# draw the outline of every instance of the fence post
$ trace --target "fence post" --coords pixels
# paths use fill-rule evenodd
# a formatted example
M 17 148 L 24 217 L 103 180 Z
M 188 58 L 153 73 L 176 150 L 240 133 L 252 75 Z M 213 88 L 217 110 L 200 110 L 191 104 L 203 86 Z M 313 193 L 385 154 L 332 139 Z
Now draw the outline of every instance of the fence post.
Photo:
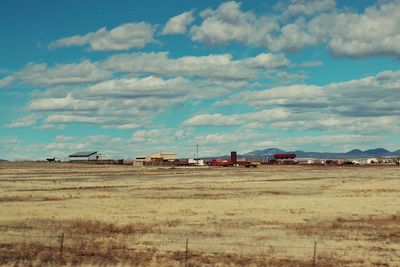
M 63 258 L 63 254 L 64 238 L 64 232 L 62 232 L 60 240 L 60 260 L 64 259 Z
M 188 253 L 188 238 L 186 238 L 186 243 L 185 258 L 185 267 L 189 266 L 187 265 Z
M 317 243 L 315 240 L 314 245 L 313 260 L 312 267 L 316 267 L 316 249 Z

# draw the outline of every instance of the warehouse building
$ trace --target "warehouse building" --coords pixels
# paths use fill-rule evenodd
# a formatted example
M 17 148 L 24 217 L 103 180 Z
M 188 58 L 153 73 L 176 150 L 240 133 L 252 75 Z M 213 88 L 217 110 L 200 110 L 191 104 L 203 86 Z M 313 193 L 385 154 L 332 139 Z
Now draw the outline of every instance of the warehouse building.
M 78 152 L 68 155 L 69 159 L 69 161 L 94 161 L 101 160 L 101 155 L 97 153 L 99 152 L 97 151 L 89 151 L 87 152 Z
M 137 157 L 134 163 L 134 165 L 139 166 L 156 166 L 169 165 L 173 165 L 175 161 L 179 160 L 178 159 L 176 153 L 163 152 L 159 151 L 161 152 L 155 152 L 149 155 L 150 156 L 145 156 Z

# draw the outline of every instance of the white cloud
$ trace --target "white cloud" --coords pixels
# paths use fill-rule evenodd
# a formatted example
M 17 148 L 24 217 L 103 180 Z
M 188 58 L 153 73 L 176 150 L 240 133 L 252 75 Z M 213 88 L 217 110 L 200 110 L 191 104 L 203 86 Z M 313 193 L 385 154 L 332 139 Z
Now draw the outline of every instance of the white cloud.
M 232 133 L 211 133 L 202 135 L 197 138 L 197 143 L 203 145 L 229 144 L 239 141 L 237 140 L 241 140 L 241 142 L 248 142 L 253 140 L 253 141 L 261 138 L 266 136 L 264 136 L 260 134 L 252 133 L 244 132 L 246 133 L 239 132 L 236 132 Z
M 88 86 L 70 92 L 69 86 L 52 94 L 48 91 L 42 92 L 36 92 L 28 106 L 28 110 L 36 112 L 43 119 L 42 123 L 46 125 L 64 125 L 70 123 L 98 124 L 105 128 L 126 129 L 139 128 L 149 123 L 154 117 L 162 112 L 166 112 L 176 105 L 195 99 L 213 98 L 244 85 L 242 81 L 225 82 L 205 79 L 198 81 L 194 81 L 180 77 L 165 79 L 153 76 L 149 76 L 141 78 L 125 78 L 113 79 Z
M 235 115 L 228 116 L 220 114 L 199 114 L 201 115 L 196 115 L 183 122 L 182 126 L 236 126 L 240 125 L 240 121 L 238 121 L 239 116 Z
M 240 9 L 240 4 L 234 1 L 230 1 L 221 4 L 216 10 L 207 9 L 206 12 L 201 12 L 204 19 L 200 25 L 196 25 L 191 28 L 191 34 L 192 40 L 204 42 L 209 45 L 222 44 L 234 41 L 249 45 L 267 45 L 265 37 L 270 35 L 278 26 L 276 21 L 267 17 L 258 18 L 253 12 L 242 12 Z
M 249 57 L 239 60 L 234 60 L 230 54 L 213 54 L 205 56 L 187 56 L 174 59 L 169 58 L 167 52 L 161 52 L 157 53 L 136 53 L 117 55 L 109 57 L 102 65 L 106 69 L 113 71 L 154 74 L 157 75 L 201 77 L 210 78 L 233 79 L 247 79 L 255 76 L 261 71 L 286 67 L 290 65 L 289 61 L 283 54 L 278 54 L 262 53 L 254 57 Z
M 6 87 L 12 83 L 14 82 L 15 78 L 14 76 L 7 76 L 1 79 L 0 80 L 0 88 L 2 88 Z
M 34 127 L 34 129 L 45 130 L 61 130 L 65 129 L 65 124 L 49 124 L 45 123 Z
M 275 105 L 290 105 L 294 100 L 298 104 L 303 104 L 324 103 L 324 95 L 323 91 L 320 87 L 316 86 L 304 85 L 292 85 L 290 86 L 283 86 L 256 92 L 249 94 L 243 93 L 237 97 L 243 98 L 254 106 L 258 107 L 262 106 Z
M 268 69 L 273 69 L 285 67 L 289 65 L 290 63 L 289 61 L 284 55 L 280 54 L 263 53 L 254 57 L 250 57 L 245 59 L 243 59 L 243 63 L 247 65 L 251 68 Z
M 335 0 L 291 0 L 289 4 L 287 5 L 282 5 L 280 6 L 283 10 L 282 16 L 286 18 L 286 17 L 290 17 L 303 15 L 307 15 L 307 16 L 316 14 L 328 11 L 334 9 L 336 4 Z
M 126 124 L 112 125 L 107 125 L 103 126 L 103 128 L 120 129 L 133 129 L 141 127 L 141 125 L 136 123 L 124 123 Z
M 59 142 L 70 141 L 74 139 L 75 138 L 71 136 L 59 135 L 57 136 L 53 139 L 57 142 Z
M 144 22 L 138 23 L 129 23 L 123 24 L 113 29 L 109 30 L 102 28 L 95 32 L 91 32 L 84 35 L 77 35 L 60 39 L 53 42 L 48 47 L 52 49 L 63 47 L 78 46 L 89 45 L 92 51 L 127 50 L 133 48 L 141 48 L 150 43 L 154 42 L 153 36 L 155 31 L 155 26 Z
M 99 117 L 92 117 L 76 115 L 68 114 L 58 114 L 56 115 L 49 115 L 45 120 L 46 123 L 77 123 L 96 124 L 101 124 L 106 121 L 103 118 Z
M 134 143 L 149 144 L 164 144 L 164 145 L 172 142 L 174 138 L 173 130 L 169 129 L 146 129 L 144 130 L 138 130 L 132 134 L 131 139 L 130 137 L 130 142 Z
M 252 12 L 244 12 L 240 10 L 241 5 L 233 1 L 222 3 L 216 10 L 207 9 L 204 15 L 204 19 L 200 25 L 194 25 L 191 29 L 191 36 L 193 41 L 200 41 L 208 45 L 223 44 L 230 42 L 236 42 L 247 45 L 265 47 L 273 51 L 284 50 L 297 50 L 307 45 L 313 45 L 317 43 L 319 39 L 306 31 L 307 27 L 307 21 L 301 17 L 294 22 L 282 26 L 278 16 L 267 14 L 259 16 Z
M 314 60 L 310 61 L 306 61 L 302 63 L 299 64 L 300 67 L 308 67 L 306 68 L 311 67 L 309 68 L 314 67 L 319 67 L 323 65 L 323 62 L 318 60 Z
M 259 122 L 263 123 L 277 121 L 288 118 L 289 113 L 284 110 L 285 109 L 277 108 L 275 109 L 268 109 L 255 112 L 251 112 L 247 113 L 226 115 L 220 114 L 202 114 L 196 115 L 186 120 L 181 124 L 184 126 L 196 127 L 219 126 L 238 126 L 246 124 L 250 122 Z
M 312 46 L 317 44 L 320 40 L 317 35 L 312 34 L 307 31 L 307 23 L 303 18 L 299 18 L 299 19 L 292 23 L 286 24 L 281 27 L 277 34 L 268 36 L 268 45 L 267 47 L 273 51 L 285 50 L 288 51 L 297 51 L 306 46 Z
M 102 82 L 89 87 L 87 90 L 88 94 L 95 96 L 110 96 L 116 98 L 121 97 L 128 98 L 155 97 L 166 98 L 178 97 L 186 94 L 186 89 L 188 86 L 188 81 L 180 77 L 168 79 L 164 79 L 152 76 L 142 78 L 130 78 L 116 79 Z
M 234 114 L 220 117 L 218 121 L 235 118 L 242 125 L 250 121 L 264 123 L 272 127 L 286 130 L 290 129 L 305 130 L 323 130 L 350 131 L 354 133 L 379 131 L 400 132 L 400 122 L 398 118 L 400 114 L 398 107 L 400 103 L 400 71 L 385 71 L 375 75 L 356 80 L 338 83 L 334 83 L 323 86 L 307 85 L 298 84 L 296 85 L 275 87 L 259 91 L 246 91 L 235 94 L 220 103 L 227 105 L 238 103 L 245 103 L 254 108 L 263 110 L 238 115 Z M 188 120 L 196 127 L 195 120 Z M 203 115 L 196 115 L 203 119 L 207 117 Z
M 162 34 L 168 35 L 169 34 L 183 34 L 187 32 L 187 28 L 191 25 L 194 19 L 193 12 L 194 11 L 188 11 L 176 16 L 172 17 L 166 24 L 162 32 Z
M 61 111 L 59 110 L 68 111 L 87 111 L 94 110 L 98 109 L 98 102 L 93 100 L 83 100 L 74 98 L 71 93 L 65 97 L 59 98 L 50 98 L 36 99 L 28 105 L 28 109 L 32 111 Z
M 288 50 L 298 50 L 306 46 L 312 46 L 325 43 L 334 56 L 355 58 L 382 55 L 400 56 L 400 16 L 398 11 L 400 7 L 400 0 L 382 1 L 365 9 L 363 13 L 359 13 L 345 9 L 335 9 L 335 2 L 331 0 L 315 1 L 308 1 L 298 0 L 286 5 L 280 5 L 281 15 L 266 14 L 258 15 L 251 11 L 243 12 L 239 3 L 231 1 L 221 4 L 216 10 L 208 9 L 202 12 L 203 20 L 200 25 L 194 25 L 190 30 L 192 40 L 202 42 L 208 45 L 224 44 L 231 42 L 235 42 L 248 45 L 268 48 L 273 51 Z
M 29 127 L 35 124 L 37 119 L 35 115 L 31 114 L 31 115 L 26 116 L 19 119 L 9 124 L 5 125 L 5 128 L 14 128 Z
M 288 67 L 291 62 L 282 54 L 262 53 L 254 57 L 248 57 L 238 60 L 234 60 L 231 54 L 212 54 L 205 56 L 185 56 L 174 59 L 170 58 L 168 52 L 160 52 L 156 53 L 140 53 L 120 54 L 108 57 L 104 60 L 93 62 L 89 60 L 84 60 L 78 63 L 56 64 L 50 67 L 45 63 L 29 63 L 20 70 L 0 80 L 0 87 L 4 87 L 14 83 L 20 82 L 27 85 L 46 86 L 80 85 L 100 82 L 116 76 L 120 73 L 130 73 L 136 76 L 141 75 L 154 75 L 172 77 L 176 76 L 202 78 L 219 79 L 225 80 L 227 84 L 233 82 L 233 80 L 246 80 L 250 78 L 255 78 L 259 75 L 266 75 L 266 71 L 270 71 L 281 68 Z M 52 94 L 56 93 L 59 88 L 51 88 Z
M 398 11 L 400 8 L 400 1 L 383 1 L 379 4 L 367 8 L 363 14 L 351 13 L 346 12 L 335 14 L 328 16 L 321 16 L 316 18 L 310 22 L 310 28 L 315 27 L 324 28 L 329 37 L 329 49 L 334 56 L 347 57 L 362 57 L 378 55 L 400 55 L 400 29 L 398 26 L 400 23 L 400 15 Z
M 93 63 L 88 60 L 85 60 L 79 63 L 65 64 L 58 64 L 49 68 L 46 63 L 29 63 L 21 70 L 14 74 L 15 80 L 18 80 L 26 84 L 33 85 L 42 85 L 46 86 L 50 85 L 71 84 L 78 84 L 96 82 L 105 79 L 111 75 L 109 71 L 99 69 L 96 63 Z

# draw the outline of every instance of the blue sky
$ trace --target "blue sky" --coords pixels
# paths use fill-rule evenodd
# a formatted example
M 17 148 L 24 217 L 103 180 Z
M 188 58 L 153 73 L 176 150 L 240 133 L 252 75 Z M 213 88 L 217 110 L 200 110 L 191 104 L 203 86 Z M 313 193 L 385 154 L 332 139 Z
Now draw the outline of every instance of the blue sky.
M 332 0 L 310 1 L 297 0 L 259 1 L 130 1 L 30 1 L 6 0 L 0 2 L 0 40 L 0 158 L 15 159 L 41 159 L 53 156 L 63 158 L 71 152 L 97 150 L 110 158 L 132 158 L 159 150 L 175 152 L 182 157 L 192 157 L 197 143 L 200 147 L 200 155 L 220 155 L 236 149 L 239 153 L 270 147 L 316 151 L 347 151 L 354 148 L 384 147 L 390 150 L 400 149 L 400 73 L 399 69 L 400 47 L 400 1 L 336 1 Z

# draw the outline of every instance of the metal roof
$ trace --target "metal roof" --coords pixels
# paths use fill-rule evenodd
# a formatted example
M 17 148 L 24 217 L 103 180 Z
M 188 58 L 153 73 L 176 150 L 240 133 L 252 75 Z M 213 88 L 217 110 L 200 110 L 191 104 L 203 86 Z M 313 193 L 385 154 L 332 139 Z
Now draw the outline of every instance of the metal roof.
M 97 153 L 97 151 L 90 151 L 88 152 L 77 152 L 70 155 L 68 156 L 71 157 L 88 157 L 93 155 Z
M 177 155 L 176 153 L 160 152 L 154 152 L 156 153 L 152 153 L 149 157 L 150 158 L 161 158 L 165 160 L 172 160 L 177 159 Z

